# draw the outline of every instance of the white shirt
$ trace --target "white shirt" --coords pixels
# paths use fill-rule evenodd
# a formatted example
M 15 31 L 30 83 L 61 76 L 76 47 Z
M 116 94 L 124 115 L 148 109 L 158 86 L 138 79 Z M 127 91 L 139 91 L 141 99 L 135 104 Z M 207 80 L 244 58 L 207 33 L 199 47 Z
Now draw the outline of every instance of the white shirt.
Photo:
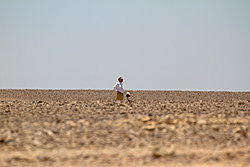
M 124 92 L 124 88 L 122 83 L 118 81 L 118 83 L 117 81 L 115 85 L 114 86 L 114 90 L 119 92 L 122 93 Z

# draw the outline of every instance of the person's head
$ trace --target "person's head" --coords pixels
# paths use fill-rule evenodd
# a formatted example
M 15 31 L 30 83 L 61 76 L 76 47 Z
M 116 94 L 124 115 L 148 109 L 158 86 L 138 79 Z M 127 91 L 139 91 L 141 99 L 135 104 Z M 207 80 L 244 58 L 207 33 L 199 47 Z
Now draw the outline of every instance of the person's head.
M 123 82 L 123 78 L 121 77 L 119 77 L 118 80 L 119 82 Z

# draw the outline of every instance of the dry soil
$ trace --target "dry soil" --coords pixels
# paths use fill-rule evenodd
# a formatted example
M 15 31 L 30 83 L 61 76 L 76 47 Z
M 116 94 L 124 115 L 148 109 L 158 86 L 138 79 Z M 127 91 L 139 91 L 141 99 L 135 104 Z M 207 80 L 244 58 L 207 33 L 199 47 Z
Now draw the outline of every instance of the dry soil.
M 187 166 L 250 166 L 250 92 L 218 92 L 172 91 L 129 91 L 131 95 L 130 101 L 126 100 L 119 102 L 115 101 L 116 92 L 109 90 L 5 90 L 0 90 L 0 167 L 18 166 L 22 167 L 33 166 L 71 167 L 92 166 L 178 166 L 182 167 Z

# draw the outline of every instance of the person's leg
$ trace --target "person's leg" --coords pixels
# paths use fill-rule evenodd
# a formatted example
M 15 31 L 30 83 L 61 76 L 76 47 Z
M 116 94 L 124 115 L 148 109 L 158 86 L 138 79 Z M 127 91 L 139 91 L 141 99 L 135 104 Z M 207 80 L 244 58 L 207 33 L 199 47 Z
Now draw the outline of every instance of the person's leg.
M 123 93 L 117 92 L 117 100 L 123 100 Z

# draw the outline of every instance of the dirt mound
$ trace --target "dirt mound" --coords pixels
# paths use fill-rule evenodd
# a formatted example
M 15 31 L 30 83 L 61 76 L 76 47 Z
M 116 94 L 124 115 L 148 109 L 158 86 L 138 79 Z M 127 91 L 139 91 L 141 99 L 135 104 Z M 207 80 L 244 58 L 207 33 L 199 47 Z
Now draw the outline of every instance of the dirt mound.
M 178 166 L 248 166 L 250 162 L 250 92 L 196 92 L 174 91 L 129 91 L 131 95 L 131 101 L 115 102 L 115 92 L 110 90 L 0 90 L 0 166 L 72 166 L 76 167 L 85 165 L 92 166 L 163 166 L 167 165 Z

